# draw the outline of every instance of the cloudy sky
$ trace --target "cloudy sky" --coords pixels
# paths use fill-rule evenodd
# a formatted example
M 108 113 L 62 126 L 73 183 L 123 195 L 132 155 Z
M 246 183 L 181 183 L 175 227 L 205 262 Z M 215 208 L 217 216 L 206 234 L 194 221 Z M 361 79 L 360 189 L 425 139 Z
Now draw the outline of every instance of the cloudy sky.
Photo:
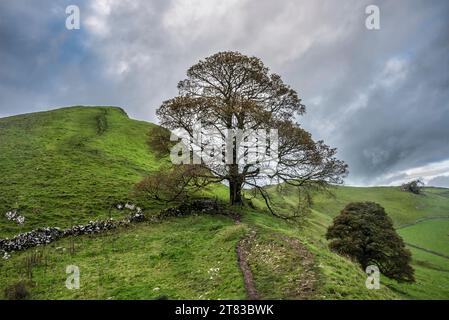
M 115 105 L 124 107 L 132 118 L 157 122 L 155 111 L 162 101 L 176 95 L 176 83 L 184 77 L 186 69 L 200 59 L 219 51 L 234 50 L 261 58 L 270 69 L 283 77 L 284 81 L 297 90 L 307 107 L 307 114 L 297 120 L 316 137 L 339 149 L 339 156 L 351 166 L 347 184 L 362 185 L 381 185 L 396 184 L 419 176 L 432 185 L 449 186 L 449 0 L 390 0 L 386 1 L 362 0 L 312 0 L 308 1 L 288 0 L 149 0 L 47 1 L 1 0 L 0 5 L 0 117 L 73 105 Z M 72 4 L 79 6 L 81 15 L 81 29 L 67 31 L 65 7 Z M 372 3 L 380 8 L 380 30 L 368 30 L 365 26 L 365 8 Z

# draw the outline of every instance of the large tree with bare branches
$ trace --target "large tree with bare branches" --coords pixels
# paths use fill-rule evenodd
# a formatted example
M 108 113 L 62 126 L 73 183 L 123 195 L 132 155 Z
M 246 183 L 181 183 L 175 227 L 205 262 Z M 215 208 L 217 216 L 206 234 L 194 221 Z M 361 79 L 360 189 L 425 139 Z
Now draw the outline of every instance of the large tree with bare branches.
M 306 111 L 297 92 L 284 83 L 279 75 L 270 72 L 260 59 L 243 55 L 237 52 L 220 52 L 198 62 L 187 70 L 187 78 L 178 83 L 179 96 L 164 102 L 157 111 L 162 126 L 170 130 L 181 129 L 189 134 L 190 139 L 197 147 L 190 150 L 194 156 L 203 153 L 214 158 L 201 157 L 200 161 L 196 161 L 197 165 L 206 167 L 211 182 L 228 182 L 231 204 L 242 204 L 242 190 L 247 186 L 259 191 L 269 207 L 269 198 L 264 186 L 270 183 L 284 183 L 299 187 L 314 186 L 325 187 L 329 184 L 340 184 L 348 169 L 345 163 L 335 158 L 336 150 L 327 146 L 321 141 L 315 141 L 295 120 Z M 267 134 L 265 143 L 260 147 L 264 135 L 250 138 L 254 132 L 262 133 L 269 129 L 276 134 Z M 201 125 L 200 131 L 204 136 L 199 140 L 195 127 L 199 121 Z M 247 161 L 255 152 L 258 156 L 256 161 Z M 254 143 L 259 145 L 258 149 L 251 148 Z M 244 132 L 241 136 L 235 132 Z M 227 141 L 225 145 L 219 141 Z M 205 174 L 205 170 L 200 171 Z

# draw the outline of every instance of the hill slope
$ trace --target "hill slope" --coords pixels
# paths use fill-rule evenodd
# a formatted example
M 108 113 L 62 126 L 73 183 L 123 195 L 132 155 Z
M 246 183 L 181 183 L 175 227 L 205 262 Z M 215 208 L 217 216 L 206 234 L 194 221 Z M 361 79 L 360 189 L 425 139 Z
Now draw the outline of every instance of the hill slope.
M 309 240 L 312 239 L 325 244 L 324 236 L 326 228 L 345 206 L 348 202 L 365 201 L 372 201 L 381 204 L 386 210 L 412 253 L 412 264 L 415 269 L 416 284 L 400 284 L 385 278 L 384 283 L 399 294 L 407 298 L 420 299 L 449 299 L 449 190 L 444 188 L 425 188 L 423 194 L 419 195 L 401 191 L 399 187 L 352 187 L 340 186 L 333 188 L 333 197 L 323 194 L 315 194 L 313 198 L 312 214 L 308 216 L 305 222 L 304 232 Z M 278 209 L 288 212 L 294 210 L 297 199 L 295 191 L 285 187 L 280 194 L 273 185 L 270 191 Z M 262 205 L 262 200 L 255 200 L 258 205 Z
M 309 299 L 359 299 L 448 298 L 447 260 L 418 249 L 414 253 L 418 284 L 404 285 L 382 279 L 382 290 L 368 290 L 365 286 L 366 276 L 354 262 L 330 252 L 324 236 L 327 226 L 348 201 L 374 200 L 384 205 L 397 225 L 412 223 L 421 218 L 444 214 L 449 206 L 444 190 L 430 189 L 424 198 L 418 198 L 393 188 L 360 188 L 338 187 L 335 199 L 316 194 L 313 212 L 301 223 L 289 223 L 271 216 L 261 207 L 257 210 L 243 209 L 241 222 L 224 216 L 190 216 L 182 218 L 172 218 L 160 223 L 144 223 L 94 236 L 82 236 L 63 239 L 46 246 L 21 252 L 14 252 L 9 259 L 0 259 L 0 289 L 21 280 L 27 281 L 33 299 L 150 299 L 163 297 L 197 299 L 217 298 L 240 299 L 247 297 L 246 279 L 238 262 L 243 251 L 253 277 L 253 286 L 260 298 Z M 144 175 L 159 168 L 166 161 L 156 159 L 146 143 L 148 131 L 152 124 L 129 119 L 122 109 L 99 107 L 71 107 L 57 110 L 0 119 L 0 173 L 4 178 L 0 188 L 0 238 L 42 226 L 67 226 L 112 216 L 120 217 L 124 213 L 110 208 L 115 203 L 129 199 L 132 186 Z M 79 290 L 67 290 L 63 284 L 66 278 L 65 267 L 70 264 L 80 266 L 81 286 Z M 405 241 L 444 252 L 444 242 L 423 238 L 411 239 L 414 233 L 403 229 Z M 22 227 L 4 218 L 4 213 L 16 207 L 27 219 Z M 294 200 L 293 192 L 282 196 L 274 193 L 283 210 L 290 210 Z M 226 187 L 219 186 L 208 191 L 218 198 L 226 198 Z M 150 214 L 159 208 L 154 204 L 144 203 L 145 213 Z
M 89 107 L 73 107 L 0 119 L 0 170 L 2 177 L 0 188 L 0 215 L 16 207 L 26 219 L 26 223 L 21 227 L 7 222 L 4 217 L 0 218 L 0 236 L 12 235 L 22 231 L 44 226 L 65 226 L 77 223 L 84 223 L 90 220 L 109 215 L 109 208 L 118 201 L 128 199 L 128 194 L 133 184 L 139 180 L 142 175 L 156 169 L 159 165 L 146 145 L 147 132 L 152 125 L 148 123 L 129 119 L 121 108 Z

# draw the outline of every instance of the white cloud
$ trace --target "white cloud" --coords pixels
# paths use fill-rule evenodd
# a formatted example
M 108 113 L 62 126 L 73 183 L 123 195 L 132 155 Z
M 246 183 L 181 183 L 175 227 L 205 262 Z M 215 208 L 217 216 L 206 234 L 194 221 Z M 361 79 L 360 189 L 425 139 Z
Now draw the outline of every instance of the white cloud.
M 383 183 L 381 181 L 390 181 L 386 184 L 391 185 L 399 185 L 403 183 L 408 182 L 415 179 L 422 179 L 424 183 L 428 183 L 437 177 L 442 176 L 449 175 L 449 160 L 442 161 L 431 163 L 421 166 L 417 167 L 409 168 L 405 170 L 396 171 L 392 173 L 384 175 L 378 178 L 374 183 L 375 184 Z
M 110 30 L 108 23 L 108 16 L 110 15 L 113 5 L 117 6 L 117 1 L 111 0 L 97 0 L 99 1 L 94 1 L 90 3 L 90 9 L 89 13 L 85 19 L 84 22 L 87 28 L 94 34 L 98 36 L 106 36 L 109 34 Z
M 405 58 L 393 57 L 387 61 L 378 81 L 378 84 L 385 87 L 393 87 L 406 78 L 408 69 L 408 62 Z

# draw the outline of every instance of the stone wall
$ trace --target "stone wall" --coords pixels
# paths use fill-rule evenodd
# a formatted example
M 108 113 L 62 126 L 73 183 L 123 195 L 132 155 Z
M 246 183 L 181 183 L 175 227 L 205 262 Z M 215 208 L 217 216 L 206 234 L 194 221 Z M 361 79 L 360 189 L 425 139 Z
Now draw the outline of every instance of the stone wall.
M 116 205 L 119 210 L 126 209 L 133 211 L 127 218 L 119 220 L 112 219 L 96 221 L 91 221 L 87 224 L 83 225 L 76 225 L 66 229 L 62 229 L 55 227 L 49 227 L 36 229 L 25 233 L 20 234 L 10 239 L 0 239 L 0 252 L 3 252 L 4 256 L 8 256 L 7 253 L 15 251 L 19 251 L 38 246 L 45 245 L 64 237 L 75 236 L 100 233 L 106 231 L 111 230 L 134 223 L 142 222 L 146 220 L 146 216 L 142 213 L 142 209 L 131 204 L 128 203 Z M 176 217 L 197 214 L 224 214 L 228 215 L 232 214 L 226 209 L 227 208 L 215 200 L 205 199 L 199 199 L 184 203 L 174 207 L 165 209 L 150 218 L 150 221 L 157 222 L 169 217 Z
M 132 223 L 145 221 L 145 216 L 140 212 L 135 212 L 125 219 L 117 220 L 112 219 L 101 221 L 91 221 L 87 224 L 83 225 L 76 225 L 66 229 L 62 229 L 55 227 L 49 227 L 36 229 L 25 233 L 20 234 L 10 239 L 0 239 L 0 251 L 6 252 L 19 251 L 34 247 L 41 245 L 45 245 L 64 237 L 71 236 L 75 236 L 98 233 L 110 230 L 115 229 L 121 226 L 125 226 Z

